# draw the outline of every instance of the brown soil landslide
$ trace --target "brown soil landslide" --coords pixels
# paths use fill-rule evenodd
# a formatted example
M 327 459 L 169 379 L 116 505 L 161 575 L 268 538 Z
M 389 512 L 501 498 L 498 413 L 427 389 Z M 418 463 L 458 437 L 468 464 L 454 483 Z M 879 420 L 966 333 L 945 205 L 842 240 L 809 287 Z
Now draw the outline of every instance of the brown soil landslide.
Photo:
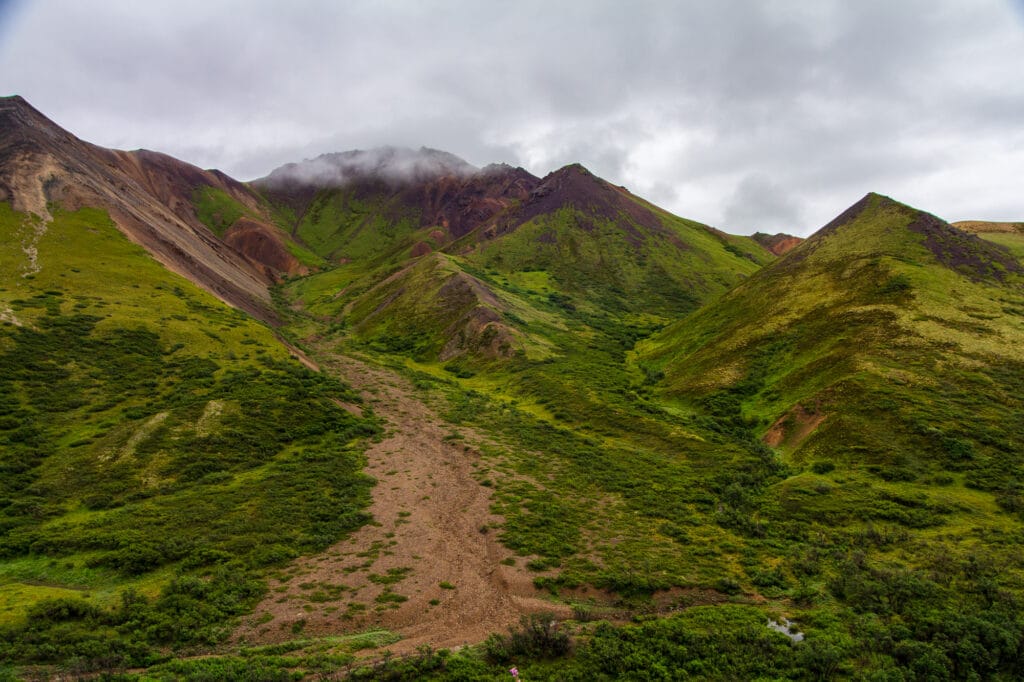
M 810 411 L 802 405 L 797 404 L 777 420 L 763 436 L 763 442 L 772 447 L 785 447 L 794 451 L 804 442 L 828 416 L 817 407 Z
M 367 473 L 377 479 L 370 508 L 374 521 L 320 555 L 299 559 L 286 569 L 284 580 L 271 580 L 268 595 L 236 633 L 236 640 L 254 643 L 272 643 L 301 637 L 350 634 L 377 629 L 390 630 L 403 638 L 387 648 L 397 654 L 411 653 L 420 645 L 449 648 L 480 642 L 493 632 L 503 632 L 526 612 L 569 610 L 541 600 L 526 569 L 499 563 L 513 553 L 501 545 L 491 524 L 501 520 L 490 512 L 490 489 L 480 485 L 473 475 L 479 454 L 470 443 L 478 436 L 460 428 L 461 439 L 416 396 L 408 382 L 391 372 L 345 356 L 320 354 L 317 358 L 327 372 L 338 375 L 361 390 L 376 414 L 386 421 L 386 436 L 367 450 Z

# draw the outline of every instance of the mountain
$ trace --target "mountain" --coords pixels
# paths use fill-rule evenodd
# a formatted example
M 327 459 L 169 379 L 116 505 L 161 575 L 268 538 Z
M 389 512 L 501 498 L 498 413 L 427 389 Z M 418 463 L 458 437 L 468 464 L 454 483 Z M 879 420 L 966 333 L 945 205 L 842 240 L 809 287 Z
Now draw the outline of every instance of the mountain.
M 773 257 L 749 238 L 731 236 L 699 223 L 678 218 L 597 177 L 577 163 L 548 174 L 526 199 L 500 216 L 493 227 L 475 247 L 463 246 L 465 254 L 485 266 L 504 273 L 531 271 L 549 273 L 553 287 L 583 302 L 599 300 L 603 308 L 665 316 L 680 315 L 733 285 L 739 278 L 752 273 Z
M 126 152 L 109 150 L 83 142 L 57 126 L 18 96 L 0 99 L 0 197 L 17 209 L 49 220 L 52 205 L 59 204 L 69 211 L 82 207 L 101 207 L 131 240 L 140 244 L 164 265 L 195 282 L 218 297 L 262 319 L 274 319 L 267 289 L 274 276 L 261 264 L 226 246 L 204 227 L 192 206 L 192 194 L 201 189 L 258 214 L 257 200 L 243 185 L 216 171 L 204 171 L 161 154 L 146 151 Z
M 450 153 L 424 147 L 417 150 L 388 146 L 367 150 L 356 150 L 326 154 L 297 163 L 290 163 L 276 169 L 255 184 L 269 187 L 310 186 L 320 188 L 341 187 L 361 181 L 374 181 L 397 186 L 423 182 L 446 176 L 460 177 L 475 174 L 478 169 L 462 159 Z
M 663 395 L 754 421 L 767 443 L 782 449 L 798 462 L 827 461 L 850 467 L 883 467 L 883 475 L 917 478 L 951 466 L 978 477 L 1011 449 L 1021 426 L 1015 385 L 1022 377 L 1021 353 L 1013 342 L 1024 324 L 1019 303 L 1024 300 L 1024 265 L 1009 250 L 959 230 L 930 215 L 875 194 L 868 195 L 800 245 L 710 305 L 646 342 L 640 356 L 664 370 Z M 966 387 L 982 381 L 988 399 L 979 406 Z
M 110 677 L 120 679 L 497 679 L 516 666 L 525 679 L 1020 679 L 1024 674 L 1024 471 L 1019 455 L 1024 432 L 1024 268 L 1017 231 L 970 233 L 881 195 L 869 194 L 805 241 L 783 235 L 740 237 L 671 214 L 573 163 L 540 178 L 512 166 L 475 167 L 441 151 L 391 148 L 323 155 L 246 185 L 154 152 L 105 150 L 75 139 L 17 98 L 0 106 L 0 665 L 0 678 Z
M 566 342 L 556 340 L 565 324 L 554 320 L 568 313 L 585 325 L 623 326 L 623 334 L 635 334 L 690 311 L 752 273 L 774 257 L 750 238 L 729 236 L 708 226 L 678 218 L 597 177 L 578 164 L 565 167 L 539 180 L 518 169 L 502 166 L 475 172 L 458 165 L 461 175 L 418 176 L 393 185 L 382 178 L 365 176 L 339 189 L 327 187 L 304 192 L 312 197 L 295 234 L 325 257 L 342 261 L 339 267 L 288 286 L 290 294 L 310 313 L 349 326 L 360 339 L 410 351 L 420 360 L 452 359 L 487 360 L 501 356 L 545 358 Z M 271 204 L 289 200 L 258 182 Z M 444 302 L 457 292 L 460 303 Z M 302 194 L 293 181 L 291 197 Z M 431 253 L 429 265 L 416 262 Z

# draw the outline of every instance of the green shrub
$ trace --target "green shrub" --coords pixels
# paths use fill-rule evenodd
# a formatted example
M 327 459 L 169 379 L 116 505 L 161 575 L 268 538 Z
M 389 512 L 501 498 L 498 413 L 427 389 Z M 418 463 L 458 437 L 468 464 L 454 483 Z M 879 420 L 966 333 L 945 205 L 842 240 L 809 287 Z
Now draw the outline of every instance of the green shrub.
M 835 469 L 835 463 L 828 461 L 815 461 L 811 467 L 811 471 L 816 474 L 821 475 L 827 474 Z
M 507 635 L 492 634 L 484 643 L 485 656 L 492 662 L 506 664 L 518 658 L 538 659 L 563 657 L 571 651 L 571 641 L 569 636 L 554 619 L 553 613 L 537 613 L 522 617 L 518 627 L 510 627 Z

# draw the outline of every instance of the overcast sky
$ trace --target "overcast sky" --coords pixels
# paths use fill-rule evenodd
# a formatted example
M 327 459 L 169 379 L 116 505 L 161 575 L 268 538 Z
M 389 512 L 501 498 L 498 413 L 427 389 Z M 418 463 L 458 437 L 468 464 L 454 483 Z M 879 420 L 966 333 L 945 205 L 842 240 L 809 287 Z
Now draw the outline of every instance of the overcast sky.
M 20 94 L 60 125 L 88 141 L 110 147 L 155 149 L 244 180 L 263 176 L 279 165 L 324 153 L 389 144 L 443 148 L 477 165 L 506 161 L 540 175 L 577 160 L 594 172 L 676 213 L 738 233 L 782 231 L 806 236 L 869 191 L 877 191 L 950 219 L 1024 219 L 1024 0 L 719 0 L 537 0 L 272 1 L 254 0 L 0 0 L 0 94 Z

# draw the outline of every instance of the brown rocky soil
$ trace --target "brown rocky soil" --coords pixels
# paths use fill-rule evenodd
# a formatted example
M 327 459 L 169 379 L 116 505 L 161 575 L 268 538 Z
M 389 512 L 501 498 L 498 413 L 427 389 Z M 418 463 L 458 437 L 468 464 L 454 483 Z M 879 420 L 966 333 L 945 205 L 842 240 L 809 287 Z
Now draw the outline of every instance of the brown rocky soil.
M 310 270 L 289 252 L 284 239 L 276 228 L 264 222 L 245 217 L 241 217 L 235 222 L 224 235 L 223 241 L 237 251 L 256 263 L 269 267 L 272 273 L 285 273 L 291 275 L 308 275 Z
M 503 632 L 527 612 L 550 611 L 567 617 L 568 607 L 546 602 L 532 585 L 533 575 L 521 567 L 521 557 L 511 566 L 500 563 L 514 554 L 500 544 L 493 526 L 502 520 L 490 512 L 490 489 L 479 484 L 473 473 L 481 456 L 474 446 L 481 437 L 461 427 L 457 434 L 427 405 L 415 396 L 408 382 L 393 373 L 349 357 L 321 354 L 318 358 L 326 371 L 334 373 L 362 390 L 367 401 L 387 425 L 385 438 L 369 447 L 367 472 L 378 480 L 370 509 L 375 521 L 320 555 L 296 560 L 278 580 L 271 580 L 269 594 L 236 633 L 236 641 L 271 643 L 306 636 L 342 635 L 384 628 L 403 638 L 387 648 L 399 655 L 413 652 L 421 645 L 450 648 L 482 641 L 492 632 Z
M 825 413 L 816 409 L 812 411 L 799 404 L 792 408 L 772 425 L 763 437 L 763 442 L 772 447 L 784 447 L 795 450 L 808 438 L 827 417 Z
M 784 255 L 804 241 L 802 238 L 782 233 L 771 235 L 764 233 L 755 233 L 751 237 L 774 255 L 779 256 Z

